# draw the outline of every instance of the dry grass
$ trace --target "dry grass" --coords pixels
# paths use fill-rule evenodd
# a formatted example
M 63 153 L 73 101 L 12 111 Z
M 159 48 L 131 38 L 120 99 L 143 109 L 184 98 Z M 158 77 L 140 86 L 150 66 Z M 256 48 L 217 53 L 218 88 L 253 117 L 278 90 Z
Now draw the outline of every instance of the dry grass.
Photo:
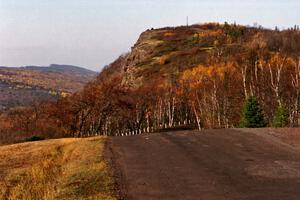
M 112 192 L 113 182 L 109 171 L 103 157 L 104 142 L 105 138 L 97 137 L 98 138 L 78 139 L 64 139 L 34 142 L 5 146 L 0 146 L 0 199 L 17 200 L 40 200 L 63 199 L 99 199 L 108 200 L 115 199 Z

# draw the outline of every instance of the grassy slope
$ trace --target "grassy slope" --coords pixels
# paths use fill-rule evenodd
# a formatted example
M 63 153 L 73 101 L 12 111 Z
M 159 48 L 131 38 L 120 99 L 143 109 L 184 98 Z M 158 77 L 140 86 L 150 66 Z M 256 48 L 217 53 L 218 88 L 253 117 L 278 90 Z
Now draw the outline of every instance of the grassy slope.
M 105 138 L 100 137 L 95 138 L 81 139 L 64 139 L 25 143 L 0 147 L 0 199 L 34 199 L 42 200 L 45 199 L 105 199 L 109 200 L 114 199 L 112 191 L 113 185 L 113 181 L 103 156 L 104 152 L 104 144 Z

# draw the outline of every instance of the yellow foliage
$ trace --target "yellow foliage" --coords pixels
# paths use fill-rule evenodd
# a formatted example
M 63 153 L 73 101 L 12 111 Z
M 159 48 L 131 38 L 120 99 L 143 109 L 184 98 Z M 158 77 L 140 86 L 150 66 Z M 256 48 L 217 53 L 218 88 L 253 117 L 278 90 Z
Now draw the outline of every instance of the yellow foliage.
M 175 35 L 175 34 L 171 32 L 168 32 L 164 33 L 165 38 L 166 37 L 170 37 Z
M 226 73 L 231 73 L 235 70 L 233 66 L 233 63 L 228 63 L 226 64 L 213 65 L 209 66 L 199 65 L 198 66 L 188 70 L 184 71 L 184 72 L 181 78 L 181 83 L 186 84 L 188 84 L 191 89 L 196 88 L 198 88 L 206 84 L 206 85 L 210 83 L 209 82 L 218 80 L 222 81 L 224 78 Z
M 280 54 L 278 53 L 274 54 L 273 54 L 270 60 L 270 64 L 272 65 L 276 65 L 281 64 L 286 61 L 286 58 Z
M 182 76 L 181 81 L 188 84 L 191 89 L 192 87 L 192 89 L 200 86 L 203 79 L 205 75 L 205 69 L 206 67 L 202 65 L 200 65 L 196 67 L 195 68 L 184 71 L 183 75 Z
M 205 31 L 194 34 L 194 37 L 216 37 L 222 34 L 221 30 L 217 30 L 215 31 Z

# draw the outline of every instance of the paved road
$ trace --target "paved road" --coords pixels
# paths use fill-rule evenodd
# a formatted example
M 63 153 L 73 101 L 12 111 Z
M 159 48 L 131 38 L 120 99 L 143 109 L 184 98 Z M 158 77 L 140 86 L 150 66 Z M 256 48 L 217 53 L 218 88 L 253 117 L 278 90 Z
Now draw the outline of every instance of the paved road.
M 112 138 L 108 144 L 117 167 L 120 171 L 119 183 L 121 186 L 124 199 L 133 200 L 222 200 L 244 200 L 300 200 L 300 154 L 298 150 L 268 135 L 246 132 L 234 129 L 226 130 L 208 130 L 200 133 L 196 131 L 187 131 L 149 134 L 145 135 Z

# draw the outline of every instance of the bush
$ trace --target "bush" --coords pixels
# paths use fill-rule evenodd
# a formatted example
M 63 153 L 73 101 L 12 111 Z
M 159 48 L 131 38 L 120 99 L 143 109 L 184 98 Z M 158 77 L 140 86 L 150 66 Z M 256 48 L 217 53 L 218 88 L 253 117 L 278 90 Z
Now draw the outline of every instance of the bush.
M 38 141 L 46 139 L 45 138 L 38 136 L 32 136 L 25 139 L 26 142 L 34 141 Z
M 262 109 L 260 107 L 259 103 L 256 98 L 257 97 L 251 97 L 247 98 L 247 99 L 244 106 L 243 114 L 241 123 L 241 127 L 252 128 L 256 128 L 265 127 L 266 125 Z
M 285 106 L 278 106 L 276 110 L 275 116 L 273 122 L 273 126 L 276 127 L 284 127 L 288 125 L 289 121 L 288 122 L 289 118 L 289 114 L 288 111 Z
M 167 58 L 166 56 L 162 56 L 159 60 L 159 64 L 162 65 L 168 64 L 170 62 Z

